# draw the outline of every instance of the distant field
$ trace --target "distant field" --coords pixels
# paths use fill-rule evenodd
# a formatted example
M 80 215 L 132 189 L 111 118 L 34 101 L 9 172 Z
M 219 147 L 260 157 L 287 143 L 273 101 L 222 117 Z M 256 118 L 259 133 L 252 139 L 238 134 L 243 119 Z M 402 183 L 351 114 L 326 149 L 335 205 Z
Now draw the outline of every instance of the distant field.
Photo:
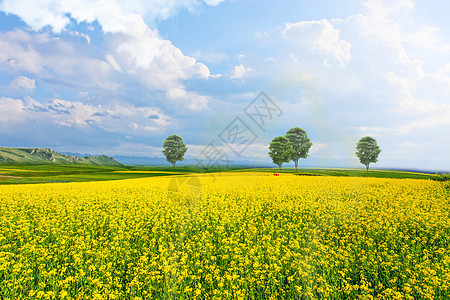
M 399 178 L 422 179 L 432 179 L 436 178 L 436 174 L 431 174 L 425 173 L 404 171 L 384 170 L 379 170 L 375 169 L 368 171 L 361 169 L 355 169 L 319 168 L 310 169 L 306 168 L 300 168 L 297 173 L 294 169 L 291 168 L 287 169 L 283 169 L 279 171 L 276 169 L 256 169 L 259 171 L 273 172 L 292 173 L 302 176 L 324 176 L 365 177 L 388 178 Z
M 203 169 L 193 166 L 180 166 L 175 168 L 163 166 L 135 167 L 120 167 L 81 165 L 50 165 L 0 165 L 0 184 L 21 184 L 75 182 L 118 180 L 125 179 L 175 175 L 177 174 L 202 173 L 241 172 L 291 173 L 300 176 L 328 176 L 351 177 L 403 178 L 418 179 L 436 179 L 436 174 L 429 174 L 413 172 L 382 170 L 370 170 L 369 172 L 359 169 L 308 169 L 300 168 L 297 173 L 293 168 L 285 168 L 280 171 L 276 168 L 256 168 L 252 169 L 235 167 L 235 168 L 225 170 L 215 169 Z

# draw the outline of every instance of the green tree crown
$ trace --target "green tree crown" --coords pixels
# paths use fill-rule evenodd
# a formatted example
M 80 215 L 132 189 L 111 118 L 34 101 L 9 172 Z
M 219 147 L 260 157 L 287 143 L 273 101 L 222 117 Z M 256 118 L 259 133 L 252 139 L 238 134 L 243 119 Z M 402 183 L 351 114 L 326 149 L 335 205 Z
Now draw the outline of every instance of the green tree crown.
M 308 137 L 307 133 L 304 129 L 297 127 L 289 129 L 285 135 L 286 138 L 288 139 L 292 146 L 293 152 L 291 156 L 291 160 L 293 160 L 295 164 L 296 170 L 298 165 L 298 160 L 301 158 L 307 158 L 309 150 L 313 144 Z
M 163 144 L 163 148 L 162 152 L 165 156 L 167 161 L 171 163 L 172 163 L 174 167 L 176 162 L 184 160 L 184 156 L 186 152 L 188 149 L 184 143 L 183 139 L 180 136 L 176 135 L 169 135 L 165 140 Z
M 367 170 L 368 170 L 369 166 L 370 163 L 374 163 L 378 162 L 378 157 L 381 152 L 381 148 L 377 145 L 377 141 L 372 137 L 368 136 L 361 138 L 357 144 L 356 150 L 357 148 L 356 154 L 362 164 L 365 165 Z
M 291 160 L 291 156 L 293 152 L 292 146 L 288 139 L 282 136 L 281 136 L 274 138 L 269 145 L 269 156 L 272 158 L 273 162 L 281 168 L 282 163 L 287 163 Z

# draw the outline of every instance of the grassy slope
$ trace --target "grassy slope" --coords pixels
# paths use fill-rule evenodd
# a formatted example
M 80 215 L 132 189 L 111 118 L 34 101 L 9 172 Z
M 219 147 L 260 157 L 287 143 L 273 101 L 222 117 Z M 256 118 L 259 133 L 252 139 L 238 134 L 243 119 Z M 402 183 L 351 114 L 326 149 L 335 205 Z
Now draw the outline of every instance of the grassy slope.
M 77 157 L 60 153 L 47 148 L 18 148 L 0 147 L 0 163 L 5 164 L 71 164 L 94 165 L 120 166 L 123 165 L 119 163 L 112 158 L 104 155 L 98 156 Z

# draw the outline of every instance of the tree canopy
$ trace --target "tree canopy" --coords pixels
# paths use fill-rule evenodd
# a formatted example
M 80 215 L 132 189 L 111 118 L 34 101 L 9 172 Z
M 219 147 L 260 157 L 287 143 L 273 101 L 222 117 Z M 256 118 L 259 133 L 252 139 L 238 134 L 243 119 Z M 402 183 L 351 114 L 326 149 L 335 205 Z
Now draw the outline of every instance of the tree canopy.
M 173 163 L 172 164 L 174 168 L 177 161 L 182 161 L 186 152 L 188 149 L 184 143 L 183 139 L 180 136 L 176 135 L 169 135 L 165 140 L 163 144 L 163 150 L 162 152 L 165 156 L 167 161 L 171 163 Z
M 295 127 L 288 130 L 285 136 L 291 144 L 293 151 L 291 155 L 291 160 L 294 160 L 296 171 L 298 166 L 298 160 L 301 158 L 306 158 L 309 156 L 308 153 L 312 145 L 312 143 L 308 137 L 307 133 L 303 128 Z
M 369 170 L 369 164 L 378 162 L 378 157 L 381 151 L 381 150 L 377 144 L 377 142 L 373 137 L 368 136 L 361 138 L 357 144 L 356 150 L 357 148 L 356 154 L 362 164 L 366 166 L 366 170 Z
M 281 136 L 274 138 L 269 145 L 269 155 L 272 159 L 273 163 L 279 166 L 280 170 L 283 163 L 287 163 L 291 160 L 291 156 L 293 152 L 292 146 L 288 139 L 282 136 Z

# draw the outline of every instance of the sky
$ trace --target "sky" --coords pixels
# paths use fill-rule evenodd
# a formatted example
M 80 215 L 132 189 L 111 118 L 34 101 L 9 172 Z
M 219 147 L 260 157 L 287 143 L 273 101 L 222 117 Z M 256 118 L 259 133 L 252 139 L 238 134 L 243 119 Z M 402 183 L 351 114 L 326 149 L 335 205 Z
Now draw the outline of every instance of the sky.
M 0 0 L 0 147 L 48 147 L 61 152 L 135 156 L 162 157 L 162 142 L 170 133 L 182 136 L 188 147 L 187 157 L 198 157 L 212 150 L 223 151 L 229 160 L 270 161 L 267 148 L 270 141 L 293 127 L 300 127 L 306 130 L 313 143 L 309 158 L 300 160 L 300 166 L 343 167 L 362 167 L 355 155 L 356 141 L 367 135 L 375 137 L 382 151 L 375 167 L 449 171 L 450 166 L 450 21 L 446 12 L 450 11 L 450 1 L 376 0 L 315 1 L 301 0 L 260 1 L 252 0 L 69 0 Z

